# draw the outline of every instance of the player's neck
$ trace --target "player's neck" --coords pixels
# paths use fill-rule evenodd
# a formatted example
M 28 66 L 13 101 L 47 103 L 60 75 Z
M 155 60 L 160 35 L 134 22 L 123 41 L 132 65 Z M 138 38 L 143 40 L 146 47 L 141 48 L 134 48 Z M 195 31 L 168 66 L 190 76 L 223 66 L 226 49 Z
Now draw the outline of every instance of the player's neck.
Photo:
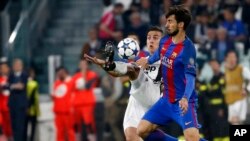
M 176 44 L 180 43 L 184 41 L 186 36 L 185 31 L 181 31 L 177 34 L 178 35 L 172 36 L 172 41 L 175 45 Z

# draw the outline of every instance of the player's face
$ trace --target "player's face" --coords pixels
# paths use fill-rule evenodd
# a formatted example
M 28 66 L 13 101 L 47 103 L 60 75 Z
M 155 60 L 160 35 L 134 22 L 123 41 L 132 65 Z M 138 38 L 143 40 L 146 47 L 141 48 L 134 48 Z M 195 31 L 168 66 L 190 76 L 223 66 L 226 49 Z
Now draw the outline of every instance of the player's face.
M 169 36 L 173 36 L 177 35 L 179 31 L 178 26 L 178 24 L 175 18 L 175 15 L 172 15 L 168 17 L 166 23 L 166 31 Z
M 226 58 L 226 61 L 227 65 L 226 66 L 230 69 L 232 69 L 236 67 L 237 63 L 237 57 L 235 53 L 233 52 L 232 52 L 228 54 Z
M 152 54 L 153 54 L 159 46 L 159 43 L 162 36 L 162 33 L 158 31 L 150 31 L 149 33 L 148 31 L 147 38 L 147 47 L 151 55 Z

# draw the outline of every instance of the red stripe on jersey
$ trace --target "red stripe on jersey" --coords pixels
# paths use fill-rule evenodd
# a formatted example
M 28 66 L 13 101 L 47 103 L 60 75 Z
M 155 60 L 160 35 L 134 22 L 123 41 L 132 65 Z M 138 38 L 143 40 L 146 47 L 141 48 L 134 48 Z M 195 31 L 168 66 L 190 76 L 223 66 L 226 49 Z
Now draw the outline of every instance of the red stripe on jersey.
M 161 57 L 160 56 L 161 60 L 166 53 L 171 43 L 172 39 L 170 36 L 168 39 L 164 44 L 162 48 L 160 53 Z M 166 96 L 166 94 L 164 90 L 163 92 L 163 96 Z M 162 72 L 161 70 L 161 74 L 163 71 L 163 67 L 161 66 Z M 162 65 L 162 64 L 161 63 L 161 65 Z M 163 76 L 163 75 L 162 74 L 162 76 Z
M 162 48 L 160 53 L 161 57 L 162 60 L 163 57 L 166 53 L 168 49 L 170 44 L 171 44 L 172 39 L 170 36 L 168 39 L 164 44 Z
M 183 48 L 183 43 L 179 43 L 181 44 L 177 44 L 172 53 L 168 58 L 168 59 L 172 60 L 172 69 L 169 69 L 168 67 L 167 72 L 167 80 L 168 88 L 169 100 L 171 103 L 175 102 L 176 92 L 175 93 L 174 77 L 174 62 L 176 58 Z
M 138 56 L 140 57 L 138 58 L 146 57 L 146 53 L 144 51 L 140 51 Z

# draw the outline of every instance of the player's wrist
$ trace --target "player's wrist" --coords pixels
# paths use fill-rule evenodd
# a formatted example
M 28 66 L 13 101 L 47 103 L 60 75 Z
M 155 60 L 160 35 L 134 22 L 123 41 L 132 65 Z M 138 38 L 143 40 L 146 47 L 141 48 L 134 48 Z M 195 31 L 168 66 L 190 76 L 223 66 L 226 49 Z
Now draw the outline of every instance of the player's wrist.
M 146 64 L 150 64 L 150 62 L 149 58 L 146 58 Z
M 187 101 L 188 101 L 188 97 L 185 95 L 180 99 L 183 99 Z
M 113 62 L 106 62 L 106 63 L 102 65 L 102 68 L 106 71 L 112 71 L 116 68 L 116 64 Z

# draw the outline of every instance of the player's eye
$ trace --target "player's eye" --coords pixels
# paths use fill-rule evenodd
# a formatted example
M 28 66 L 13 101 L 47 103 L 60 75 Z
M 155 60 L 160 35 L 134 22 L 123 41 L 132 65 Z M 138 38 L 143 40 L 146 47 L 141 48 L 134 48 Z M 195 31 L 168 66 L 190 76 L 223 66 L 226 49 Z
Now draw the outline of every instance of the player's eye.
M 155 40 L 158 40 L 158 37 L 156 36 L 152 38 Z

